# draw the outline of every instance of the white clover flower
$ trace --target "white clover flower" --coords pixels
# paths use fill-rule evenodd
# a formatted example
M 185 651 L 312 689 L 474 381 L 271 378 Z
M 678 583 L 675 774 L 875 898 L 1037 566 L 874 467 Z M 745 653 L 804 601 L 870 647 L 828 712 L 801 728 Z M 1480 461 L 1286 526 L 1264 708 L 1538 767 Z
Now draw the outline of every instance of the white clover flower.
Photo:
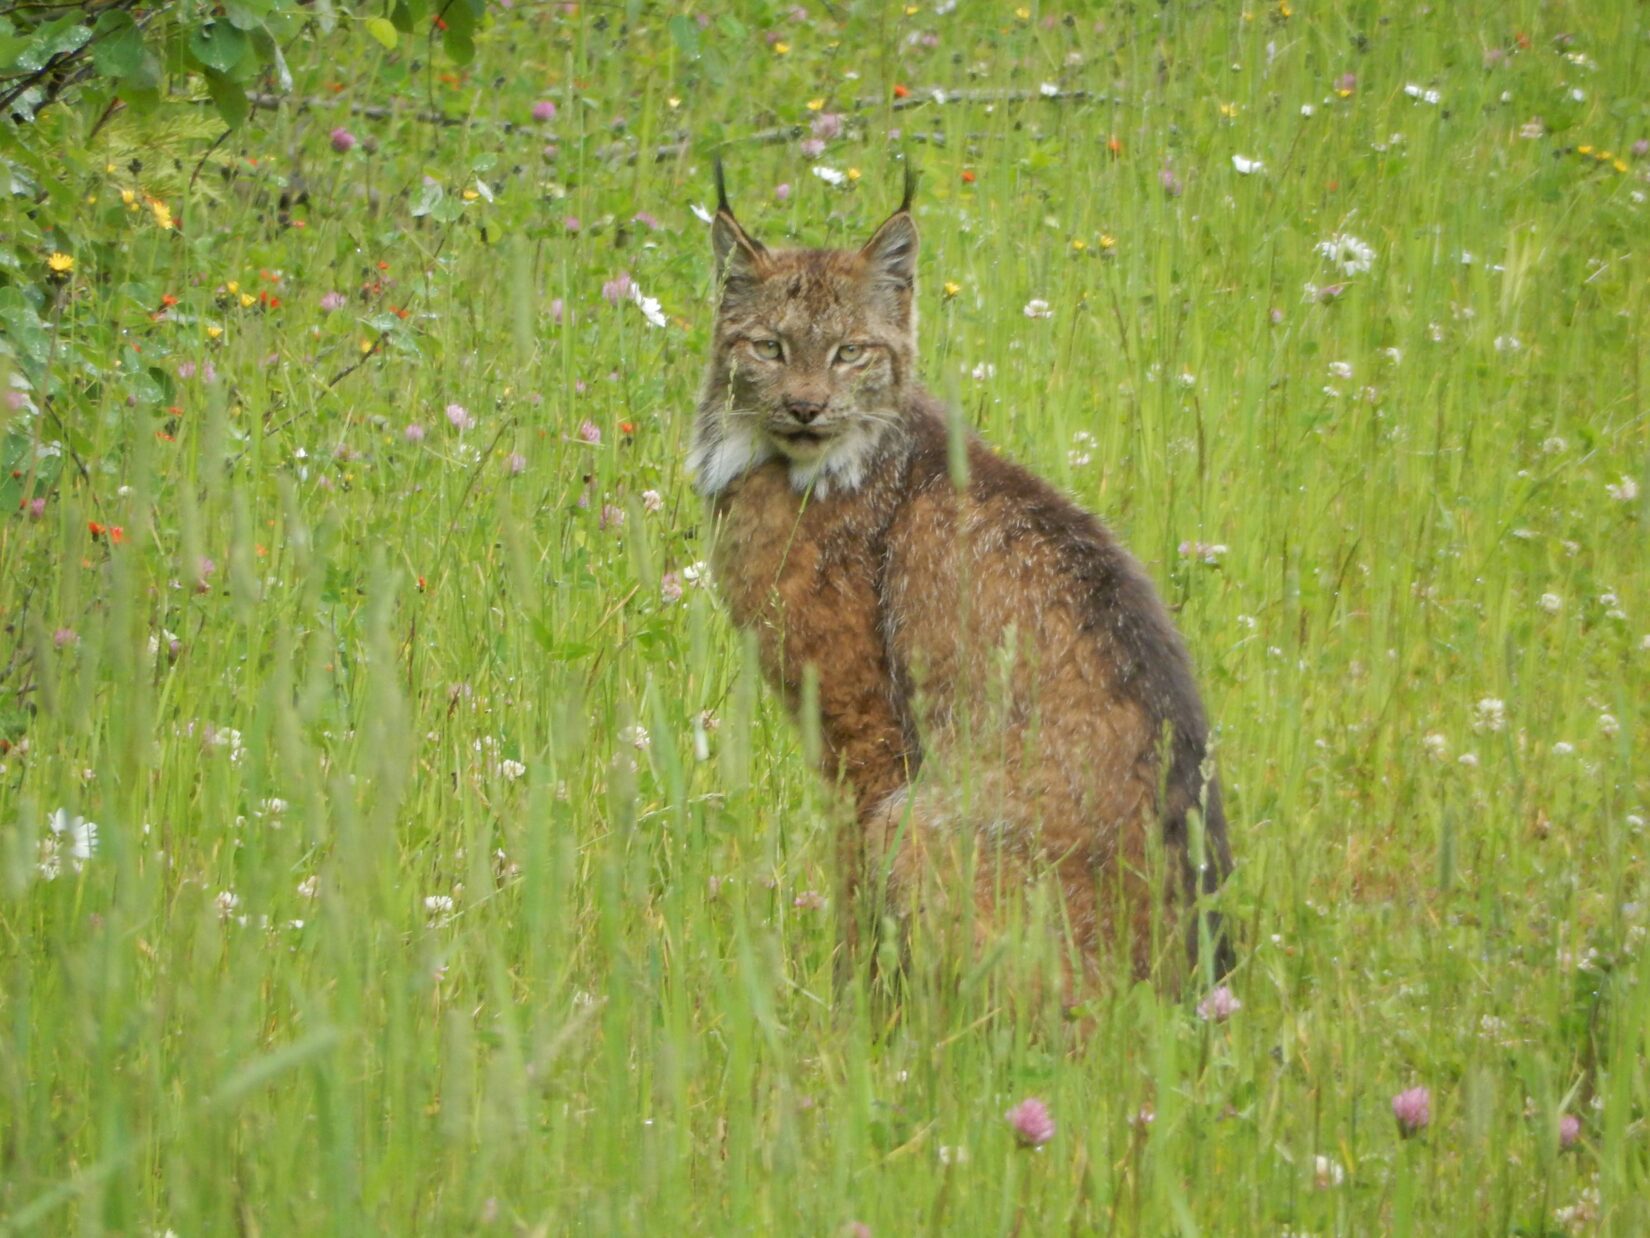
M 1574 745 L 1566 741 L 1557 741 L 1552 746 L 1553 755 L 1562 756 L 1572 755 L 1575 750 Z
M 1612 500 L 1625 503 L 1634 501 L 1639 496 L 1639 486 L 1635 478 L 1623 474 L 1618 484 L 1607 484 L 1605 488 L 1608 495 Z
M 1506 720 L 1506 709 L 1505 702 L 1499 698 L 1484 697 L 1475 706 L 1473 728 L 1479 732 L 1499 732 L 1504 729 Z
M 1620 732 L 1620 724 L 1617 718 L 1611 714 L 1606 712 L 1600 714 L 1598 720 L 1600 731 L 1607 737 L 1614 737 Z
M 994 363 L 982 362 L 975 365 L 970 372 L 971 377 L 978 382 L 983 382 L 995 377 L 996 369 Z
M 1422 738 L 1422 745 L 1428 756 L 1436 760 L 1442 760 L 1447 756 L 1448 748 L 1447 738 L 1443 734 L 1433 731 Z
M 1419 100 L 1431 105 L 1438 105 L 1441 101 L 1441 95 L 1437 90 L 1423 87 L 1415 84 L 1406 84 L 1404 88 L 1404 94 L 1410 98 Z
M 1330 375 L 1339 379 L 1351 379 L 1353 375 L 1353 368 L 1350 363 L 1343 361 L 1334 361 L 1329 363 L 1328 368 Z
M 1234 169 L 1241 175 L 1250 175 L 1265 171 L 1265 165 L 1263 161 L 1249 158 L 1240 154 L 1233 154 L 1231 158 Z
M 681 570 L 681 576 L 684 582 L 691 586 L 697 587 L 709 581 L 710 575 L 708 564 L 703 561 L 696 561 L 695 563 L 685 566 Z
M 825 165 L 815 165 L 810 169 L 813 175 L 832 186 L 840 186 L 847 180 L 846 174 L 839 170 Z
M 662 509 L 664 505 L 663 497 L 657 490 L 647 489 L 642 492 L 641 499 L 644 510 L 650 513 L 656 513 Z
M 319 878 L 313 874 L 303 879 L 296 887 L 296 892 L 299 897 L 307 901 L 315 899 L 319 892 Z
M 1516 352 L 1521 350 L 1523 346 L 1518 337 L 1508 334 L 1495 336 L 1493 343 L 1495 348 L 1499 352 Z
M 231 890 L 223 890 L 218 893 L 214 901 L 219 918 L 226 921 L 232 916 L 241 903 L 237 894 Z
M 1053 315 L 1049 302 L 1040 298 L 1033 298 L 1023 307 L 1023 312 L 1026 317 L 1033 319 L 1050 319 Z
M 1470 768 L 1476 768 L 1479 764 L 1479 760 L 1475 753 L 1468 752 L 1461 755 L 1458 759 L 1458 764 Z
M 1563 600 L 1558 594 L 1547 592 L 1542 594 L 1538 601 L 1539 608 L 1547 614 L 1555 615 L 1561 612 L 1563 607 Z
M 1347 276 L 1365 273 L 1372 269 L 1376 256 L 1374 249 L 1364 241 L 1350 234 L 1336 233 L 1315 245 L 1316 252 Z
M 1314 1159 L 1314 1186 L 1321 1191 L 1342 1185 L 1345 1177 L 1344 1168 L 1335 1159 L 1322 1155 L 1317 1155 Z
M 506 780 L 513 781 L 520 779 L 526 772 L 527 767 L 523 762 L 505 757 L 499 764 L 499 770 Z
M 632 724 L 620 729 L 617 738 L 623 743 L 642 751 L 650 749 L 651 739 L 647 729 L 639 724 Z

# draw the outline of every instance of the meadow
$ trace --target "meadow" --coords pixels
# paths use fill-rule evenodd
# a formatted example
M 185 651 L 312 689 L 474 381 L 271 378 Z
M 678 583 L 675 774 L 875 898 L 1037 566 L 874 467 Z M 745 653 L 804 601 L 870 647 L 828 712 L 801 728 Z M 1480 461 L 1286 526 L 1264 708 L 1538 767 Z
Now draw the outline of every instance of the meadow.
M 295 82 L 230 134 L 185 81 L 148 117 L 59 103 L 0 145 L 0 453 L 0 1232 L 132 1235 L 440 1233 L 1643 1233 L 1650 1229 L 1650 891 L 1647 887 L 1650 447 L 1650 15 L 1642 5 L 1310 3 L 1072 7 L 1004 3 L 664 5 L 636 1 L 494 8 L 468 62 L 331 5 L 286 51 Z M 989 439 L 1103 516 L 1177 608 L 1215 724 L 1237 870 L 1219 898 L 1240 958 L 1221 999 L 1118 978 L 1078 1024 L 1003 997 L 982 970 L 891 994 L 833 982 L 831 832 L 839 811 L 705 579 L 707 524 L 682 463 L 711 317 L 711 162 L 721 155 L 741 220 L 770 243 L 858 244 L 898 201 L 905 160 L 916 164 L 925 379 Z M 1054 1121 L 1029 1137 L 1005 1115 L 1031 1097 Z

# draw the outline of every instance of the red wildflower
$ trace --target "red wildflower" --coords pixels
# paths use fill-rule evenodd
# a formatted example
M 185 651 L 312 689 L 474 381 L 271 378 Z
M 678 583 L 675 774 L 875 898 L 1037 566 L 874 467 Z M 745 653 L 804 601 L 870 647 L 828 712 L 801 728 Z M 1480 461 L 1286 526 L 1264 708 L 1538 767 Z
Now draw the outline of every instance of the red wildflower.
M 910 92 L 908 87 L 900 83 L 896 83 L 893 88 L 893 93 L 895 98 L 902 99 L 909 97 Z

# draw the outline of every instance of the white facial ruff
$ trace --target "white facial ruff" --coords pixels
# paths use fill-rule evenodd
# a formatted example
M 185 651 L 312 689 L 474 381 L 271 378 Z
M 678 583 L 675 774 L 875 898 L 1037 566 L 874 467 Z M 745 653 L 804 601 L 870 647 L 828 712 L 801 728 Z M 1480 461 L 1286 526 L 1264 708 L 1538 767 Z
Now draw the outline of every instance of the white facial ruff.
M 821 499 L 836 491 L 851 493 L 861 485 L 881 437 L 876 426 L 853 425 L 815 458 L 789 461 L 789 481 L 798 494 L 812 490 L 813 497 Z M 695 488 L 706 497 L 717 495 L 741 475 L 782 453 L 752 426 L 744 423 L 727 426 L 725 433 L 715 437 L 699 435 L 688 452 L 688 470 L 695 476 Z

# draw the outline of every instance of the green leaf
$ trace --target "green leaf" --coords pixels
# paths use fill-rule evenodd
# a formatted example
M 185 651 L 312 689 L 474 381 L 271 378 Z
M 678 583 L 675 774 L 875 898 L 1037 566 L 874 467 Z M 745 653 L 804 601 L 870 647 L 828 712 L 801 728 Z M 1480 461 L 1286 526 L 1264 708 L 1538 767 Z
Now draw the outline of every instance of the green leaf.
M 475 47 L 469 33 L 450 28 L 443 35 L 443 46 L 449 57 L 456 63 L 461 65 L 468 64 L 475 56 Z
M 224 0 L 224 10 L 230 24 L 244 31 L 250 31 L 261 27 L 274 8 L 273 0 Z
M 670 18 L 667 24 L 669 32 L 678 50 L 688 59 L 696 59 L 700 51 L 700 33 L 697 23 L 689 16 L 679 14 Z
M 419 22 L 425 17 L 427 10 L 424 0 L 398 0 L 391 12 L 390 20 L 399 32 L 413 35 Z
M 33 72 L 43 67 L 56 56 L 77 50 L 92 37 L 92 29 L 82 23 L 82 16 L 78 11 L 39 26 L 9 67 L 21 72 Z
M 94 44 L 92 53 L 94 64 L 99 73 L 109 77 L 123 78 L 136 74 L 144 63 L 145 51 L 141 34 L 130 14 L 124 10 L 111 10 L 101 14 L 95 29 L 99 40 Z
M 412 204 L 411 213 L 414 218 L 430 215 L 444 197 L 444 190 L 438 182 L 427 180 L 422 185 L 418 196 Z
M 249 45 L 246 35 L 233 24 L 215 20 L 196 30 L 190 40 L 190 51 L 203 67 L 226 75 L 240 64 L 247 52 Z
M 365 22 L 368 33 L 387 50 L 394 50 L 398 44 L 399 34 L 394 24 L 388 19 L 380 16 L 370 18 Z
M 232 129 L 238 128 L 245 120 L 250 110 L 250 104 L 244 88 L 223 73 L 208 69 L 205 74 L 208 91 L 227 126 Z

